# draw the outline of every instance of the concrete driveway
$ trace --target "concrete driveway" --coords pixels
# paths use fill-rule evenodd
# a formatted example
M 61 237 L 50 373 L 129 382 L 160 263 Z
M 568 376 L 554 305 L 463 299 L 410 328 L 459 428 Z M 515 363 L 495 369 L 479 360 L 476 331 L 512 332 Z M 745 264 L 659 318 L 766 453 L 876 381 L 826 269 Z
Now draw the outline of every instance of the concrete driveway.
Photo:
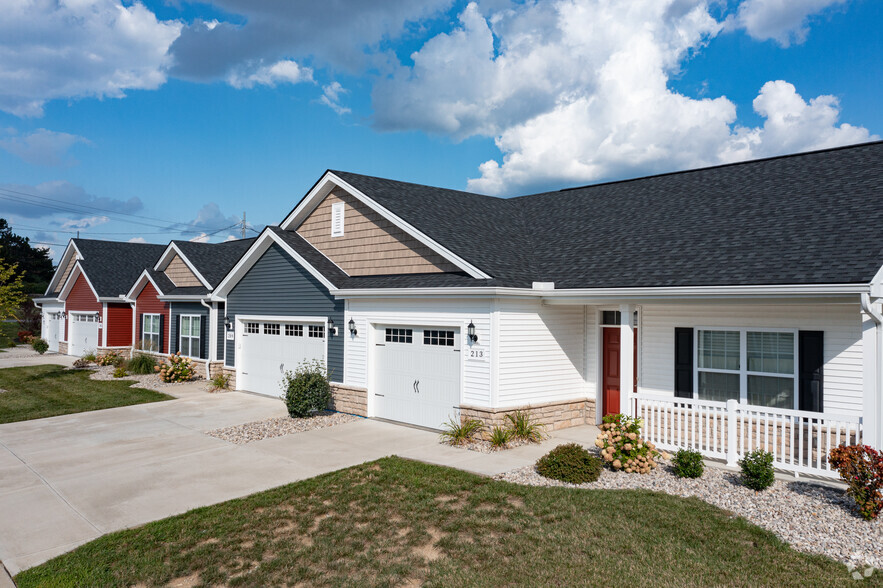
M 182 512 L 394 454 L 491 475 L 533 462 L 560 439 L 592 440 L 595 435 L 581 427 L 563 432 L 541 446 L 527 446 L 503 453 L 488 455 L 439 445 L 437 433 L 366 419 L 324 429 L 238 445 L 205 435 L 204 431 L 285 414 L 284 405 L 278 400 L 236 392 L 209 394 L 195 389 L 176 400 L 0 425 L 0 559 L 12 574 L 42 562 L 108 532 L 135 526 Z

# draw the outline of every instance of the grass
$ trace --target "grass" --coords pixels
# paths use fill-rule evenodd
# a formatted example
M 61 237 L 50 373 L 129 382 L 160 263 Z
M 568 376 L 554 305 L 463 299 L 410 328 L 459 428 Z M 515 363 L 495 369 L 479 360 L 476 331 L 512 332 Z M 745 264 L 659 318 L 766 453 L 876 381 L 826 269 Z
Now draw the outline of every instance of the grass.
M 844 566 L 826 558 L 798 553 L 768 532 L 697 499 L 685 499 L 644 491 L 595 491 L 517 486 L 451 469 L 390 457 L 220 504 L 198 509 L 141 527 L 109 534 L 48 562 L 20 573 L 15 579 L 20 587 L 189 585 L 194 586 L 278 586 L 282 585 L 359 586 L 429 585 L 434 586 L 654 585 L 659 586 L 810 586 L 855 585 Z M 881 585 L 877 573 L 867 583 Z
M 172 397 L 155 391 L 131 387 L 132 380 L 98 381 L 89 379 L 90 371 L 67 370 L 57 365 L 41 365 L 37 366 L 0 369 L 0 388 L 7 391 L 0 394 L 0 424 L 96 410 L 172 399 Z
M 0 352 L 5 351 L 5 348 L 9 347 L 11 343 L 16 341 L 17 335 L 20 328 L 17 321 L 0 321 Z

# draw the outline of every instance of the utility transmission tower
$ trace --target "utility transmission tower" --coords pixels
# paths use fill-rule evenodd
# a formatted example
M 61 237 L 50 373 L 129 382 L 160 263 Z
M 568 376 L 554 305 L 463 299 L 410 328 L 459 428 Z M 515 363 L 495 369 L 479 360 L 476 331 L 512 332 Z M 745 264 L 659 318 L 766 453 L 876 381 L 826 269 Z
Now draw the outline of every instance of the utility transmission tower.
M 244 211 L 242 216 L 241 231 L 241 236 L 244 240 L 246 237 L 246 231 L 247 227 L 246 218 L 246 212 Z

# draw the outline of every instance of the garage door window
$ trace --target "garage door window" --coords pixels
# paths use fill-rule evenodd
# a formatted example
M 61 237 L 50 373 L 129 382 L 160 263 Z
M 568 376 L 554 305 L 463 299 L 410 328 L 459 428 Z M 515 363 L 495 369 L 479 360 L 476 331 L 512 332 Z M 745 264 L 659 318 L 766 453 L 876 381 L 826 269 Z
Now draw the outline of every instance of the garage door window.
M 246 322 L 245 325 L 245 333 L 250 334 L 259 334 L 259 323 L 255 322 Z
M 387 328 L 385 330 L 385 342 L 402 343 L 412 343 L 413 339 L 413 329 Z
M 195 358 L 199 358 L 200 352 L 200 325 L 201 317 L 197 315 L 182 315 L 180 318 L 181 331 L 180 340 L 180 348 L 182 355 Z
M 325 329 L 324 325 L 310 325 L 308 332 L 309 337 L 314 338 L 324 338 L 325 334 Z
M 98 315 L 88 314 L 72 314 L 74 322 L 99 322 Z
M 303 325 L 285 324 L 285 335 L 290 336 L 303 337 Z
M 265 335 L 280 335 L 280 324 L 276 323 L 264 323 L 263 327 L 263 331 Z
M 445 346 L 454 346 L 454 331 L 440 330 L 424 330 L 424 345 Z

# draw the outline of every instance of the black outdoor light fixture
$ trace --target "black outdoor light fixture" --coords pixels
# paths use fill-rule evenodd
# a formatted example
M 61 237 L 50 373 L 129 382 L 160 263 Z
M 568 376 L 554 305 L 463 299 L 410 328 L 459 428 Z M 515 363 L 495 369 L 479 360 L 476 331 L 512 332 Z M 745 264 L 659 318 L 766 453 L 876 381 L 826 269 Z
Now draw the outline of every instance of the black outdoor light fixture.
M 349 332 L 352 336 L 356 336 L 357 332 L 356 325 L 353 319 L 351 318 L 348 323 L 348 328 Z
M 476 328 L 473 322 L 471 320 L 467 328 L 467 337 L 474 343 L 478 341 L 478 338 L 476 334 Z
M 335 327 L 333 319 L 329 318 L 328 321 L 327 326 L 328 324 L 329 333 L 332 337 L 336 335 Z
M 232 323 L 229 318 L 230 317 L 225 316 L 224 319 L 224 324 L 226 329 L 229 330 L 232 328 Z

